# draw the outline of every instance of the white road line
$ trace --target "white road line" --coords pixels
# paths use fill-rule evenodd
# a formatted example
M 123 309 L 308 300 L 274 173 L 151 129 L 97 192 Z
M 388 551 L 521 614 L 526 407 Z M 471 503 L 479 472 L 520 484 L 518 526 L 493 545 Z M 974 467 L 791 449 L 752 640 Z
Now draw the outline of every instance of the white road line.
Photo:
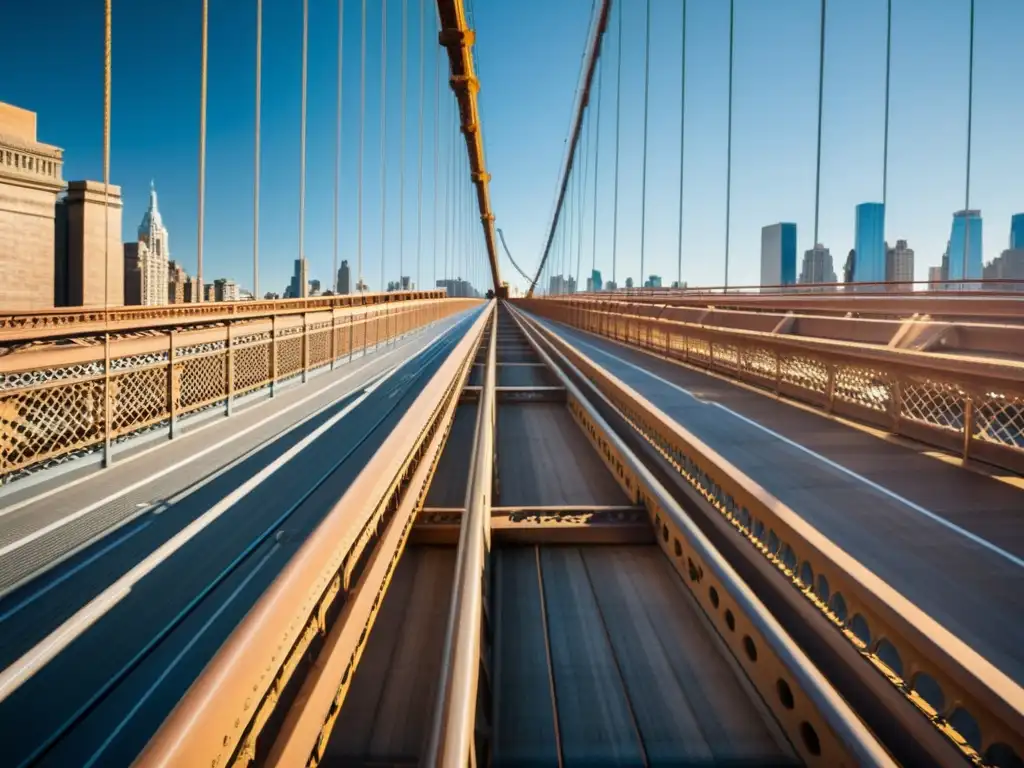
M 255 576 L 282 546 L 276 542 L 242 581 L 190 639 L 188 642 L 138 700 L 121 721 L 112 731 L 84 765 L 84 768 L 91 768 L 124 728 L 181 661 L 192 649 L 213 624 L 246 587 Z
M 406 345 L 403 344 L 385 352 L 364 363 L 354 370 L 290 405 L 273 411 L 260 421 L 231 435 L 217 444 L 214 448 L 219 448 L 276 418 L 302 405 L 351 378 L 375 363 L 391 355 Z M 75 479 L 29 498 L 0 509 L 0 517 L 4 516 L 80 484 L 101 477 L 106 470 L 95 473 L 91 473 Z M 176 444 L 174 441 L 164 441 L 120 459 L 113 463 L 110 469 L 115 469 L 154 452 Z M 189 430 L 179 440 L 188 438 L 213 426 L 223 424 L 220 420 L 215 419 Z M 134 485 L 132 489 L 165 475 L 168 471 L 162 471 Z M 123 491 L 104 500 L 101 504 L 118 497 L 128 491 Z M 377 349 L 365 351 L 360 357 L 365 358 Z M 255 407 L 272 404 L 272 400 Z M 449 329 L 443 328 L 437 338 Z M 190 457 L 184 464 L 199 456 Z M 180 469 L 181 462 L 174 467 Z
M 363 391 L 361 395 L 290 449 L 243 483 L 180 531 L 120 578 L 0 674 L 0 703 L 8 697 L 64 647 L 84 632 L 97 618 L 111 609 L 141 580 L 272 475 L 284 466 L 361 404 L 380 386 L 409 362 L 408 357 Z
M 217 451 L 236 439 L 247 434 L 264 425 L 270 419 L 268 418 L 230 435 L 230 436 L 148 476 L 76 511 L 5 545 L 0 548 L 0 558 L 21 548 L 42 537 L 75 521 L 117 499 L 151 483 L 209 454 Z M 306 398 L 275 414 L 275 416 L 286 412 L 310 399 Z M 360 368 L 335 383 L 339 383 L 354 376 L 364 369 Z M 316 413 L 297 423 L 296 427 L 315 417 Z M 341 396 L 346 397 L 355 392 L 358 387 Z
M 0 623 L 5 621 L 85 568 L 150 525 L 153 520 L 148 520 L 111 542 L 77 565 L 49 583 L 5 612 L 0 615 Z
M 836 462 L 789 438 L 745 416 L 718 402 L 705 402 L 685 388 L 644 368 L 584 341 L 574 334 L 576 343 L 617 361 L 705 404 L 714 406 L 834 469 L 882 494 L 996 554 L 1017 566 L 1024 568 L 1024 559 L 1020 558 L 972 532 L 963 528 L 920 505 Z

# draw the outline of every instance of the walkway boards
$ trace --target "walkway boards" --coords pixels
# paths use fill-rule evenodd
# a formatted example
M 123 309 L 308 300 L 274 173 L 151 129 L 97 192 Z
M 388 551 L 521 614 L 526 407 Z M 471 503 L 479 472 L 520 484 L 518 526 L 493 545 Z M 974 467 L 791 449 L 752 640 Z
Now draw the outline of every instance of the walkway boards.
M 1016 681 L 1024 684 L 1024 622 L 1004 619 L 1024 615 L 1024 490 L 980 474 L 921 454 L 911 449 L 723 380 L 545 320 L 539 321 L 642 395 L 817 528 Z
M 495 563 L 494 730 L 494 766 L 559 766 L 564 766 L 720 764 L 796 764 L 791 747 L 658 548 L 651 546 L 512 547 L 499 552 Z

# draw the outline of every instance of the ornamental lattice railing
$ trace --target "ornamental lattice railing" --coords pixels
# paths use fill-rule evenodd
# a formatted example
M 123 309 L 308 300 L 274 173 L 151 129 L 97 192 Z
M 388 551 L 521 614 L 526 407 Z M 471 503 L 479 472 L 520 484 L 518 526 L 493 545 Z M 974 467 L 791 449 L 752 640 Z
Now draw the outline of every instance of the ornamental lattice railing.
M 172 438 L 179 419 L 206 409 L 222 408 L 230 415 L 232 403 L 243 396 L 301 378 L 350 356 L 480 303 L 473 299 L 418 298 L 406 293 L 404 301 L 309 309 L 292 302 L 274 302 L 270 313 L 260 315 L 258 308 L 242 306 L 245 312 L 212 312 L 177 318 L 178 327 L 164 323 L 177 315 L 171 307 L 165 313 L 131 320 L 137 309 L 110 323 L 118 331 L 98 334 L 93 327 L 100 320 L 81 317 L 65 328 L 78 333 L 60 337 L 46 330 L 55 326 L 42 323 L 40 339 L 30 340 L 21 326 L 19 344 L 11 343 L 0 357 L 0 483 L 6 483 L 25 474 L 93 452 L 146 431 L 166 429 Z M 13 329 L 0 323 L 0 335 Z M 183 321 L 197 324 L 180 327 Z
M 734 330 L 634 314 L 650 308 L 619 302 L 559 298 L 524 300 L 520 305 L 536 314 L 718 373 L 842 416 L 960 454 L 965 459 L 977 459 L 1024 474 L 1024 363 L 890 348 L 823 339 L 793 338 L 781 334 Z

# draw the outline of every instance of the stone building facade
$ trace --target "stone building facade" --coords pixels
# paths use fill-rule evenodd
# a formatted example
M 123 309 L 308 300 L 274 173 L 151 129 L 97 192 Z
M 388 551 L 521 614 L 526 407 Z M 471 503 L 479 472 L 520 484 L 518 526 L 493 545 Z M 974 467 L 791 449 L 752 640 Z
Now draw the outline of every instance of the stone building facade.
M 36 113 L 0 102 L 0 311 L 19 311 L 50 308 L 55 304 L 55 213 L 57 196 L 64 186 L 62 176 L 63 150 L 36 141 Z

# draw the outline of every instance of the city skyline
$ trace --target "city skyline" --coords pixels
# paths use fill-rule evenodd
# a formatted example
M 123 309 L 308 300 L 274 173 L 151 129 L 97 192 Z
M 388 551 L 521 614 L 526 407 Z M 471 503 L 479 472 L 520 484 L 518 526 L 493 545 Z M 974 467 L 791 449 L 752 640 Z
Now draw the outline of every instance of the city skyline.
M 758 283 L 760 226 L 767 221 L 794 221 L 807 236 L 797 243 L 798 253 L 811 247 L 817 51 L 795 43 L 817 36 L 817 2 L 798 2 L 768 7 L 737 3 L 731 284 Z M 562 158 L 562 137 L 591 5 L 581 0 L 568 0 L 552 9 L 550 24 L 538 33 L 512 9 L 486 5 L 475 14 L 494 209 L 529 272 L 534 268 L 553 191 L 550 171 Z M 967 5 L 937 15 L 911 2 L 895 2 L 893 11 L 892 120 L 885 236 L 907 238 L 917 249 L 916 279 L 923 280 L 950 238 L 949 213 L 964 206 Z M 154 176 L 165 190 L 164 220 L 174 233 L 180 264 L 195 273 L 197 76 L 181 81 L 178 63 L 153 60 L 134 71 L 125 62 L 147 56 L 143 31 L 155 23 L 185 59 L 198 61 L 198 20 L 159 0 L 143 8 L 116 8 L 112 182 L 124 187 L 126 235 L 142 213 L 145 187 Z M 824 90 L 820 241 L 833 244 L 855 239 L 848 211 L 856 201 L 880 199 L 885 13 L 883 2 L 830 4 Z M 226 42 L 254 41 L 252 13 L 225 9 L 211 19 L 210 108 L 207 219 L 239 222 L 232 234 L 207 228 L 205 274 L 232 274 L 241 284 L 251 284 L 252 62 Z M 692 286 L 721 284 L 727 11 L 718 5 L 692 3 L 687 44 L 689 100 L 705 106 L 688 112 L 684 226 L 684 277 Z M 300 13 L 270 7 L 266 16 L 263 144 L 280 148 L 264 154 L 264 199 L 261 208 L 261 287 L 284 285 L 297 254 L 298 56 Z M 1024 172 L 1024 158 L 1013 151 L 1020 107 L 1003 97 L 999 72 L 1024 61 L 1012 31 L 1024 25 L 1024 6 L 995 0 L 977 10 L 972 206 L 998 222 L 1024 208 L 1014 196 Z M 40 139 L 66 149 L 69 179 L 100 177 L 98 62 L 95 41 L 68 33 L 66 49 L 36 70 L 0 84 L 0 98 L 40 113 Z M 334 10 L 326 7 L 312 12 L 306 252 L 312 274 L 331 274 L 331 161 L 333 152 Z M 652 166 L 648 188 L 648 270 L 676 279 L 676 201 L 678 157 L 678 99 L 653 100 L 649 150 L 662 159 Z M 639 95 L 644 24 L 628 15 L 623 34 L 623 143 L 619 251 L 634 249 L 639 229 Z M 356 268 L 354 179 L 358 106 L 359 7 L 346 4 L 344 111 L 339 261 L 343 253 Z M 655 8 L 651 54 L 653 92 L 679 92 L 679 9 L 668 3 Z M 611 268 L 611 162 L 601 161 L 596 266 L 608 281 L 617 278 Z M 389 173 L 398 173 L 399 45 L 388 56 Z M 135 109 L 127 95 L 145 87 L 160 91 L 171 119 L 161 120 Z M 428 31 L 424 146 L 432 147 L 434 37 Z M 379 88 L 367 88 L 367 158 L 378 156 Z M 406 184 L 405 263 L 417 253 L 415 184 Z M 614 91 L 605 77 L 602 157 L 613 150 Z M 379 233 L 364 226 L 364 279 L 378 276 Z M 551 53 L 543 63 L 526 55 L 513 72 L 495 64 L 525 44 Z M 68 3 L 61 16 L 69 31 L 98 22 L 86 7 Z M 365 179 L 365 217 L 371 221 L 380 209 L 376 163 Z M 0 54 L 0 65 L 11 72 L 32 44 L 15 36 Z M 998 258 L 1005 240 L 1002 234 L 984 239 L 983 263 Z M 415 169 L 415 109 L 409 109 L 407 171 Z M 423 236 L 424 286 L 432 277 L 432 230 Z M 387 274 L 397 274 L 398 242 L 389 237 Z M 380 51 L 368 46 L 368 76 L 378 78 Z M 400 3 L 391 1 L 389 33 L 399 34 Z M 12 28 L 29 21 L 27 8 L 15 7 L 8 20 Z M 526 125 L 503 117 L 526 112 L 549 116 Z M 614 64 L 617 45 L 614 24 L 606 43 L 607 62 Z M 379 46 L 380 18 L 370 14 L 367 33 Z M 388 210 L 398 211 L 398 184 L 391 180 Z M 417 14 L 410 14 L 410 41 L 419 41 Z M 591 270 L 588 235 L 580 279 Z M 751 120 L 770 106 L 778 121 Z M 432 192 L 432 166 L 425 162 L 424 188 Z M 859 40 L 853 48 L 833 45 L 838 37 Z M 534 84 L 527 95 L 515 86 L 526 79 Z M 503 258 L 505 277 L 521 282 Z M 423 221 L 432 221 L 427 194 Z

